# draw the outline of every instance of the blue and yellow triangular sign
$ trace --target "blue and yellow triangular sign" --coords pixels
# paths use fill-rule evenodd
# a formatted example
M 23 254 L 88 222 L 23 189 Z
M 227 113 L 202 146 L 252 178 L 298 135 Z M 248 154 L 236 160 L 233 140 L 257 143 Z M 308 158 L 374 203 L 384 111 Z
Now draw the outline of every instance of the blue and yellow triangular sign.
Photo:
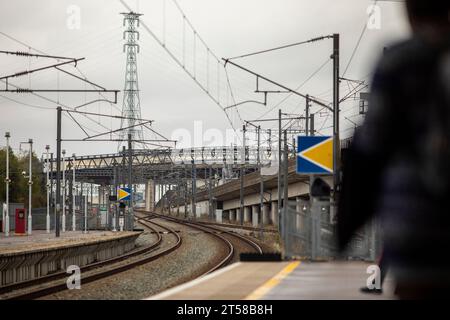
M 118 195 L 118 200 L 124 200 L 126 201 L 131 199 L 131 189 L 129 188 L 124 187 L 122 188 L 118 188 L 117 197 Z
M 333 137 L 325 136 L 297 136 L 297 173 L 302 174 L 333 174 Z

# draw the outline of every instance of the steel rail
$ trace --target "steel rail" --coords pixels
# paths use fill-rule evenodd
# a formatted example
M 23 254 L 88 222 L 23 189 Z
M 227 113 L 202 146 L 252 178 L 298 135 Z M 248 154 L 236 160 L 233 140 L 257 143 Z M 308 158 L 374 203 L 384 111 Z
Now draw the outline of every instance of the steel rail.
M 187 220 L 179 219 L 174 217 L 170 217 L 154 213 L 152 213 L 153 215 L 158 217 L 164 219 L 192 226 L 206 228 L 213 231 L 214 233 L 218 231 L 236 238 L 248 244 L 255 249 L 258 253 L 262 254 L 263 253 L 263 249 L 254 241 L 246 237 L 236 233 L 230 231 L 215 227 L 213 227 L 206 225 L 201 222 L 185 221 Z
M 193 224 L 189 222 L 182 220 L 173 220 L 164 216 L 151 212 L 148 218 L 152 219 L 157 218 L 163 219 L 172 222 L 183 225 L 202 231 L 211 235 L 217 238 L 227 245 L 228 249 L 226 256 L 221 259 L 219 263 L 216 264 L 211 268 L 202 274 L 200 277 L 208 274 L 212 272 L 217 270 L 226 265 L 232 260 L 235 250 L 233 244 L 227 239 L 221 235 L 216 233 L 215 231 L 211 231 L 209 227 Z M 152 223 L 156 224 L 153 220 Z
M 148 254 L 154 251 L 162 242 L 162 237 L 158 231 L 146 222 L 140 219 L 136 219 L 140 223 L 144 225 L 155 233 L 158 238 L 156 242 L 150 245 L 145 247 L 114 258 L 102 261 L 81 267 L 81 271 L 85 272 L 94 269 L 129 259 L 135 256 L 145 256 L 142 258 L 131 261 L 126 264 L 106 270 L 101 271 L 87 276 L 83 276 L 83 283 L 89 283 L 127 270 L 154 260 L 175 250 L 181 245 L 182 241 L 181 237 L 177 233 L 177 232 L 167 227 L 151 222 L 159 227 L 169 231 L 169 233 L 175 235 L 177 242 L 169 248 L 154 255 L 146 256 Z M 31 289 L 30 291 L 20 294 L 4 298 L 7 300 L 20 300 L 33 299 L 62 291 L 67 289 L 66 283 L 58 283 L 44 288 Z M 26 288 L 32 286 L 67 277 L 66 272 L 61 272 L 59 273 L 43 277 L 33 280 L 10 285 L 8 291 Z M 7 287 L 2 287 L 0 290 L 2 290 Z

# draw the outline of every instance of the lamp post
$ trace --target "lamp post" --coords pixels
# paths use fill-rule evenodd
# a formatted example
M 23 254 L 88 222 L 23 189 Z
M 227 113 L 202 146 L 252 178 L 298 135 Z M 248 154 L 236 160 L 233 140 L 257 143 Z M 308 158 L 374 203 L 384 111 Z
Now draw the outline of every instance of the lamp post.
M 84 229 L 83 233 L 87 234 L 87 222 L 88 224 L 87 218 L 87 214 L 88 208 L 87 210 L 88 204 L 88 187 L 86 187 L 85 190 L 86 190 L 84 206 Z
M 2 221 L 4 222 L 3 230 L 5 234 L 5 236 L 9 236 L 9 185 L 10 181 L 9 174 L 9 143 L 10 133 L 6 131 L 5 135 L 6 141 L 6 175 L 5 179 L 6 187 L 6 210 L 3 210 L 4 218 Z
M 106 211 L 106 225 L 105 223 L 106 230 L 109 230 L 109 210 L 110 206 L 109 197 L 109 192 L 107 188 L 106 191 L 104 194 L 104 204 L 102 205 L 106 206 L 107 210 Z
M 31 215 L 32 207 L 32 187 L 33 183 L 32 178 L 32 150 L 33 140 L 29 138 L 28 142 L 23 142 L 20 144 L 27 143 L 30 145 L 29 150 L 29 172 L 27 177 L 26 175 L 26 171 L 22 172 L 25 178 L 28 178 L 29 193 L 29 197 L 28 211 L 27 232 L 28 236 L 32 234 L 32 213 Z
M 75 153 L 71 156 L 73 157 L 72 172 L 72 178 L 73 182 L 72 183 L 73 187 L 72 204 L 72 231 L 76 231 L 76 227 L 75 202 L 75 195 L 76 195 L 74 191 L 75 191 Z
M 66 213 L 65 215 L 66 207 L 66 189 L 65 170 L 65 154 L 66 152 L 64 148 L 62 151 L 62 186 L 61 184 L 62 190 L 62 227 L 61 231 L 64 232 L 66 231 Z
M 56 149 L 57 147 L 56 158 L 56 187 L 55 218 L 55 237 L 60 237 L 60 202 L 61 196 L 60 198 L 61 186 L 60 176 L 61 148 L 61 120 L 62 108 L 57 106 L 57 144 Z
M 32 184 L 33 184 L 32 177 L 32 152 L 33 140 L 29 139 L 28 143 L 30 144 L 29 155 L 29 178 L 28 182 L 29 186 L 29 203 L 28 222 L 28 234 L 31 235 L 32 233 Z
M 49 233 L 50 233 L 50 192 L 49 173 L 50 169 L 49 158 L 49 152 L 50 146 L 48 145 L 47 144 L 45 148 L 46 150 L 46 179 L 47 199 L 47 205 L 46 224 L 46 232 Z
M 115 232 L 117 231 L 116 227 L 117 213 L 116 215 L 117 211 L 117 203 L 114 203 L 113 206 L 114 206 L 113 210 L 112 227 L 112 231 Z M 116 190 L 116 195 L 117 193 L 117 188 Z
M 27 234 L 30 235 L 32 234 L 32 213 L 31 215 L 32 207 L 32 187 L 33 183 L 32 178 L 32 150 L 33 140 L 29 138 L 28 142 L 21 142 L 20 145 L 27 143 L 30 145 L 29 152 L 29 173 L 27 177 L 25 170 L 22 173 L 24 177 L 24 178 L 28 178 L 29 192 L 28 216 L 27 227 Z

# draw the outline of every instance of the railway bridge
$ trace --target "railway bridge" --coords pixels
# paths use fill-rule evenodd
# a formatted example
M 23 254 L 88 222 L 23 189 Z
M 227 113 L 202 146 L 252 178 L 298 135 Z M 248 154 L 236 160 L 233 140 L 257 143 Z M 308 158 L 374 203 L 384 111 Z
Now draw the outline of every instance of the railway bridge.
M 145 184 L 146 188 L 147 209 L 151 209 L 157 200 L 154 192 L 159 188 L 158 194 L 162 195 L 168 190 L 175 188 L 182 190 L 186 194 L 194 193 L 207 185 L 213 187 L 237 177 L 241 174 L 255 172 L 258 168 L 276 162 L 276 153 L 269 148 L 243 147 L 198 147 L 200 148 L 177 149 L 148 149 L 123 150 L 117 153 L 92 155 L 63 157 L 61 161 L 61 170 L 65 171 L 65 176 L 69 185 L 66 189 L 70 195 L 74 188 L 73 180 L 79 183 L 86 183 L 98 186 L 100 200 L 106 198 L 106 194 L 113 194 L 118 186 Z M 56 167 L 56 160 L 50 157 L 48 162 L 44 160 L 50 174 L 49 187 L 52 191 L 57 176 Z

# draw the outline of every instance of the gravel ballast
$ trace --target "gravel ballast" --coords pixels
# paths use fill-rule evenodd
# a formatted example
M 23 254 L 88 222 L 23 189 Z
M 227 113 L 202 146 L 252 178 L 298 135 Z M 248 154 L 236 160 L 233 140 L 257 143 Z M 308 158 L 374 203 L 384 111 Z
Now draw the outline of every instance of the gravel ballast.
M 223 253 L 223 244 L 209 234 L 185 226 L 159 219 L 154 219 L 157 223 L 168 226 L 175 230 L 179 231 L 183 241 L 181 247 L 171 253 L 156 260 L 124 272 L 90 283 L 84 284 L 81 276 L 81 289 L 68 290 L 47 296 L 41 299 L 140 299 L 145 298 L 169 288 L 185 282 L 199 276 L 211 268 L 213 263 L 218 262 L 218 253 Z M 157 236 L 147 231 L 138 238 L 137 245 L 143 245 L 153 243 Z M 163 234 L 163 246 L 169 242 L 173 243 L 177 240 L 172 234 Z M 162 230 L 156 226 L 155 229 Z

